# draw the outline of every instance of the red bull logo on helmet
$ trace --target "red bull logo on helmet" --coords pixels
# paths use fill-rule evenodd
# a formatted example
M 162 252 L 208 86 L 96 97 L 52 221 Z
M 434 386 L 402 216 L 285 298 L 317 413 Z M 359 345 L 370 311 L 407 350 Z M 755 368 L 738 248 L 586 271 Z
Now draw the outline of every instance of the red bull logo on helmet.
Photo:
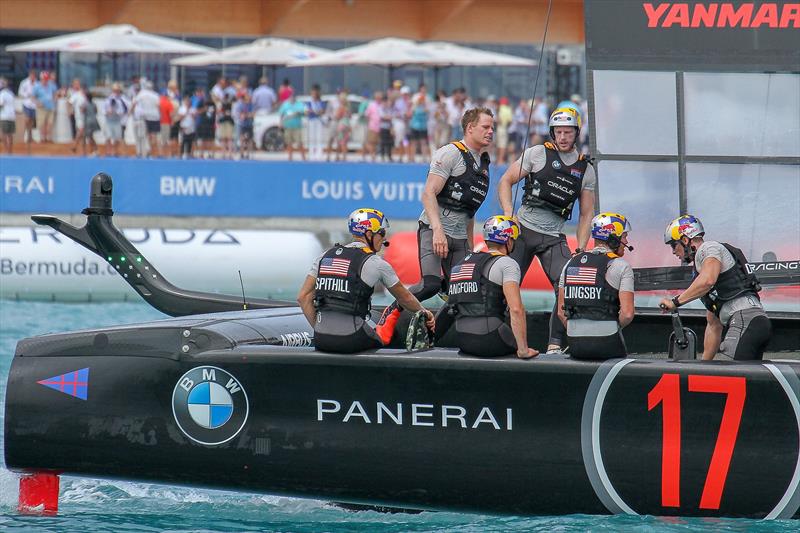
M 615 232 L 615 225 L 613 222 L 604 225 L 599 228 L 597 228 L 596 232 L 597 236 L 607 237 Z

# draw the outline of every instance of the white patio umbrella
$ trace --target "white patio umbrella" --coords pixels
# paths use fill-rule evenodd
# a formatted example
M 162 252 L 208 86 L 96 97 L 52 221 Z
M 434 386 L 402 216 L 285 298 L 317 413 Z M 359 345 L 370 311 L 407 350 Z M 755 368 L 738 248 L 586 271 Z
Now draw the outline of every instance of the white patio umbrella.
M 105 53 L 144 53 L 185 54 L 207 52 L 213 49 L 179 40 L 141 32 L 134 26 L 126 24 L 119 25 L 104 25 L 93 30 L 69 34 L 8 46 L 7 51 L 16 52 L 56 51 L 61 52 Z
M 360 65 L 367 65 L 386 66 L 391 68 L 409 65 L 432 66 L 443 66 L 451 64 L 448 58 L 411 40 L 395 38 L 383 38 L 364 44 L 342 49 L 324 56 L 303 60 L 296 60 L 287 64 L 291 67 L 311 66 Z
M 79 53 L 101 53 L 110 54 L 114 63 L 114 77 L 116 77 L 116 58 L 121 53 L 140 53 L 185 54 L 208 52 L 214 49 L 204 46 L 190 43 L 176 39 L 140 32 L 136 27 L 126 24 L 100 26 L 93 30 L 68 34 L 9 46 L 5 49 L 10 52 L 28 52 L 49 51 Z
M 303 44 L 292 40 L 279 38 L 262 38 L 247 44 L 230 47 L 223 50 L 171 59 L 171 65 L 184 66 L 204 66 L 220 64 L 238 64 L 271 65 L 276 66 L 299 60 L 308 60 L 330 54 L 330 50 Z
M 419 45 L 424 48 L 432 51 L 438 56 L 443 56 L 451 59 L 450 66 L 489 66 L 512 67 L 528 67 L 537 65 L 536 61 L 522 57 L 501 53 L 494 52 L 467 47 L 447 42 L 427 42 Z
M 323 57 L 291 62 L 287 66 L 374 65 L 389 67 L 391 79 L 393 68 L 409 65 L 433 67 L 435 83 L 438 87 L 438 72 L 441 67 L 454 66 L 505 66 L 528 67 L 537 65 L 536 61 L 505 54 L 490 52 L 443 42 L 417 43 L 411 40 L 394 38 L 383 38 L 365 44 L 339 50 Z

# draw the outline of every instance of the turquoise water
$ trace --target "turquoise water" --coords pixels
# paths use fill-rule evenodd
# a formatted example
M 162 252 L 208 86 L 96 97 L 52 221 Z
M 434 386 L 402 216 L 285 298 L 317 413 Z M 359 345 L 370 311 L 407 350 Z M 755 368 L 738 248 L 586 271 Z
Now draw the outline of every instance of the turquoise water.
M 768 522 L 738 519 L 686 519 L 628 516 L 504 517 L 455 513 L 386 514 L 369 511 L 352 512 L 315 500 L 237 493 L 160 485 L 69 477 L 62 476 L 59 515 L 55 517 L 18 516 L 16 512 L 18 477 L 3 466 L 0 470 L 0 530 L 77 532 L 210 531 L 251 531 L 330 532 L 359 531 L 385 532 L 428 531 L 483 532 L 517 531 L 566 532 L 720 532 L 762 532 L 797 531 L 800 525 L 797 521 L 778 521 Z M 0 432 L 4 413 L 5 384 L 17 339 L 38 334 L 151 320 L 165 317 L 143 303 L 73 304 L 0 301 Z

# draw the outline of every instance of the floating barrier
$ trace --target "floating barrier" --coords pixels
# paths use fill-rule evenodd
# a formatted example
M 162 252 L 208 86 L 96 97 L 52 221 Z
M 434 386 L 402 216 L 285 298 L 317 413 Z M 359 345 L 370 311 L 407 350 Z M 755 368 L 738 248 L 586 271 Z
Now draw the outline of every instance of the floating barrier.
M 209 229 L 134 228 L 122 230 L 126 237 L 159 265 L 164 274 L 187 288 L 209 292 L 241 294 L 240 271 L 246 295 L 292 299 L 304 279 L 311 264 L 323 251 L 319 238 L 310 232 Z M 98 301 L 137 299 L 135 292 L 108 262 L 54 230 L 42 227 L 1 227 L 0 232 L 0 297 L 19 300 Z

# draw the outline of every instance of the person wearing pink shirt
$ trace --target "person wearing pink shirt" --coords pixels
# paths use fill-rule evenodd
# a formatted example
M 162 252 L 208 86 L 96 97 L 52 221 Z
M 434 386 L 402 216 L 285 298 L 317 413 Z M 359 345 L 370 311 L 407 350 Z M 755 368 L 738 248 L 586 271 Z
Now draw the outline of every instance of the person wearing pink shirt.
M 364 145 L 364 149 L 363 156 L 366 161 L 367 155 L 371 155 L 373 163 L 375 161 L 377 148 L 379 140 L 381 119 L 384 96 L 382 92 L 376 91 L 372 100 L 367 107 L 365 114 L 367 121 L 367 132 Z
M 289 81 L 286 77 L 281 84 L 278 91 L 278 103 L 280 104 L 287 100 L 294 94 L 294 90 Z

